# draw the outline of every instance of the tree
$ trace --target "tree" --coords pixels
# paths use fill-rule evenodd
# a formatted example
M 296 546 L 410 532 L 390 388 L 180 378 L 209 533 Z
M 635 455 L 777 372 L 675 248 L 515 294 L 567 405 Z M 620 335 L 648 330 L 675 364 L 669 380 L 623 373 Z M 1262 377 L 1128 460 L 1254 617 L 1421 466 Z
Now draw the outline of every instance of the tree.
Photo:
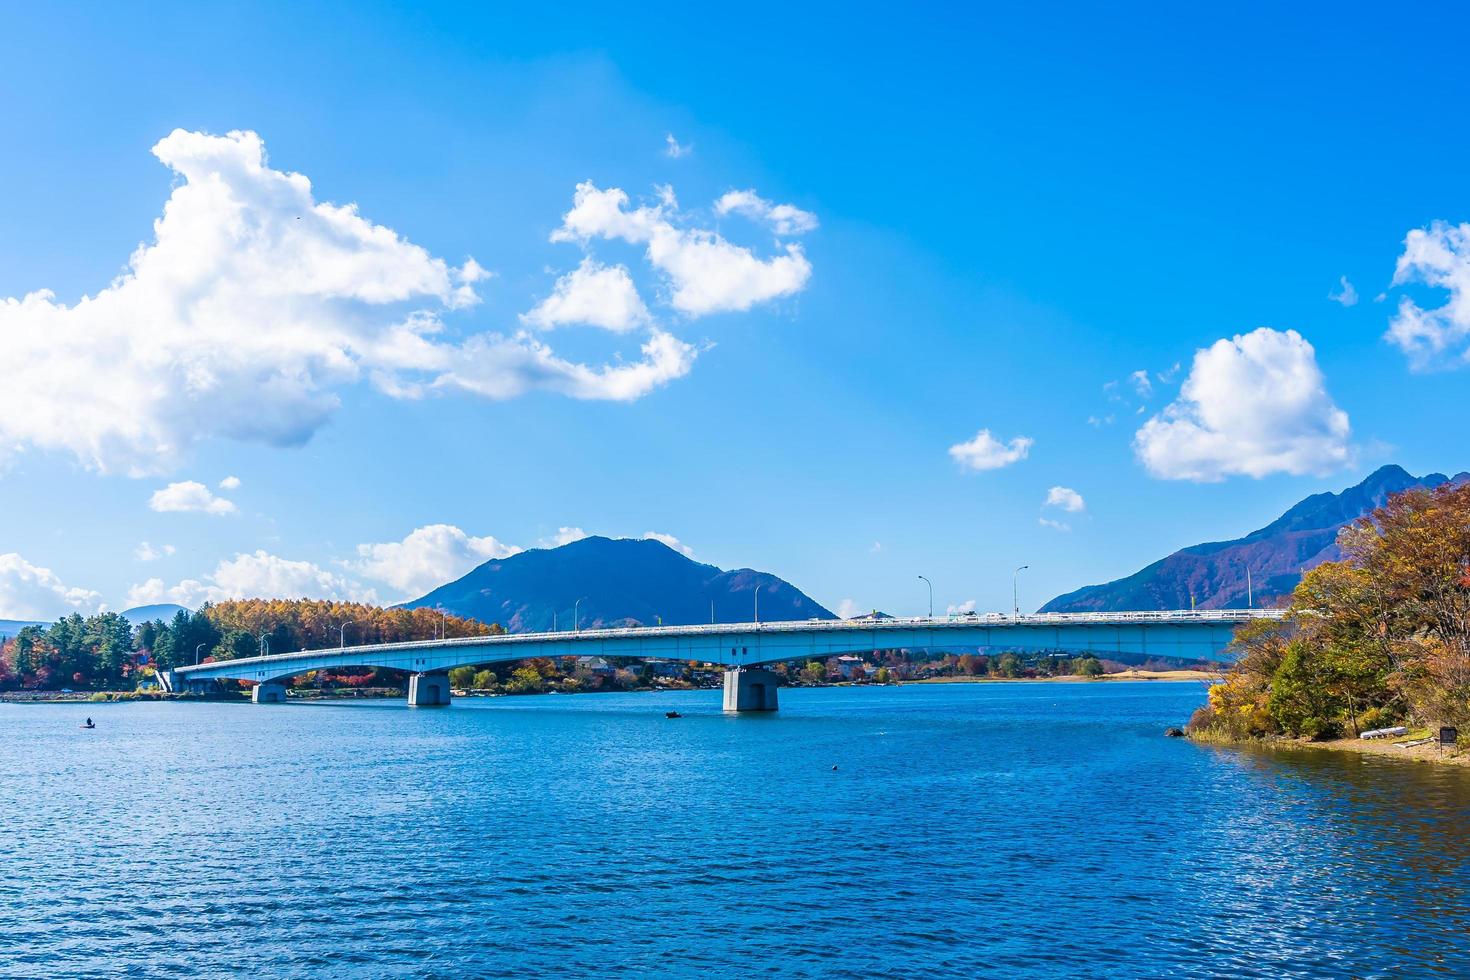
M 1089 677 L 1101 677 L 1105 672 L 1102 664 L 1097 657 L 1091 655 L 1077 658 L 1072 661 L 1071 670 L 1074 675 Z
M 804 683 L 814 685 L 824 683 L 827 678 L 827 668 L 822 664 L 816 661 L 811 661 L 801 670 L 800 677 Z
M 475 674 L 475 668 L 471 666 L 462 666 L 448 670 L 448 679 L 452 688 L 464 689 L 473 686 Z
M 999 676 L 1007 678 L 1015 678 L 1021 675 L 1021 664 L 1019 659 L 1014 653 L 1006 652 L 998 658 L 996 669 Z
M 481 690 L 488 689 L 495 687 L 498 682 L 498 678 L 494 671 L 489 669 L 483 669 L 475 673 L 471 684 L 472 688 Z

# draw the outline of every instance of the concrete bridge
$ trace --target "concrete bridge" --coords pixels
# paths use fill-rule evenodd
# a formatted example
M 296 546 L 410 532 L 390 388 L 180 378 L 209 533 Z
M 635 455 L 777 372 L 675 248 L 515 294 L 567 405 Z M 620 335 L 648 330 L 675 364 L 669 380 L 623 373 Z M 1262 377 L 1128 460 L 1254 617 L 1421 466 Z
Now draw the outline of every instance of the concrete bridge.
M 1219 661 L 1237 626 L 1256 618 L 1280 619 L 1280 610 L 1183 611 L 1046 614 L 863 619 L 599 629 L 454 638 L 297 651 L 175 668 L 160 678 L 168 690 L 201 690 L 227 679 L 255 682 L 251 698 L 258 703 L 284 702 L 287 680 L 308 671 L 362 667 L 392 668 L 410 673 L 408 703 L 412 706 L 448 705 L 451 696 L 446 672 L 455 667 L 503 663 L 538 657 L 590 656 L 694 661 L 725 665 L 724 708 L 731 711 L 775 710 L 779 677 L 763 665 L 791 661 L 821 660 L 837 655 L 887 649 L 959 649 L 983 647 L 1017 651 L 1122 654 Z

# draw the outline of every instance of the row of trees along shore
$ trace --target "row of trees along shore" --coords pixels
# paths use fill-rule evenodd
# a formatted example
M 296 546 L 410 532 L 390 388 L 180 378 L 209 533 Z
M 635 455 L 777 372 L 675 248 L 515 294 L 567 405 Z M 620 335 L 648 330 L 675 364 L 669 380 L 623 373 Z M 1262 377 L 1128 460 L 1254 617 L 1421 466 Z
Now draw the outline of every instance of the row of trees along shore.
M 171 619 L 133 624 L 114 612 L 85 617 L 75 613 L 47 627 L 27 627 L 0 645 L 0 689 L 130 689 L 155 670 L 195 663 L 257 656 L 264 646 L 275 652 L 336 646 L 345 639 L 346 644 L 393 642 L 442 636 L 454 637 L 499 634 L 502 628 L 424 608 L 403 609 L 321 600 L 254 599 L 207 604 L 196 612 L 180 611 Z M 354 674 L 370 680 L 372 671 L 365 669 Z
M 1470 726 L 1470 483 L 1404 491 L 1342 531 L 1337 542 L 1344 558 L 1312 568 L 1294 591 L 1284 623 L 1257 622 L 1239 630 L 1235 642 L 1237 659 L 1190 722 L 1191 734 L 1229 740 L 1281 736 L 1317 739 L 1340 737 L 1394 724 Z

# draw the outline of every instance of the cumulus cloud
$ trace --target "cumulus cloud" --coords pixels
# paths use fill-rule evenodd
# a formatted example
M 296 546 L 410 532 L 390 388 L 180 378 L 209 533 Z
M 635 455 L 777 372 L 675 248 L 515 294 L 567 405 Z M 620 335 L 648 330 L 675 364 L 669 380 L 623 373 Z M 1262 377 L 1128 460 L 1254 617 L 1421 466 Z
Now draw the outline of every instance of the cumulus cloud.
M 148 507 L 157 512 L 188 512 L 203 513 L 221 516 L 236 512 L 236 506 L 232 501 L 215 495 L 206 486 L 196 481 L 173 482 L 151 494 Z
M 174 555 L 177 549 L 172 544 L 164 544 L 156 548 L 146 541 L 142 541 L 134 551 L 135 557 L 138 561 L 147 562 Z
M 434 524 L 415 529 L 400 541 L 357 545 L 358 559 L 345 563 L 347 567 L 366 578 L 386 584 L 403 598 L 415 598 L 458 578 L 486 560 L 510 557 L 523 549 L 506 544 L 491 536 L 473 537 L 454 525 Z
M 692 548 L 682 542 L 675 536 L 659 532 L 649 531 L 644 533 L 643 538 L 658 541 L 689 558 L 694 558 L 694 552 Z
M 1335 302 L 1346 308 L 1353 306 L 1358 302 L 1359 297 L 1355 288 L 1346 275 L 1340 277 L 1338 288 L 1331 290 L 1327 297 L 1330 301 Z
M 653 364 L 583 365 L 562 360 L 524 334 L 481 333 L 462 343 L 445 337 L 444 313 L 476 304 L 475 284 L 488 276 L 472 259 L 455 267 L 389 229 L 363 218 L 355 206 L 316 201 L 308 177 L 269 167 L 262 138 L 248 131 L 219 136 L 176 130 L 153 146 L 153 154 L 179 177 L 148 242 L 137 246 L 120 277 L 69 306 L 44 289 L 17 298 L 0 298 L 0 359 L 10 370 L 0 392 L 0 447 L 68 451 L 95 470 L 139 475 L 168 470 L 195 441 L 222 436 L 288 447 L 306 442 L 338 409 L 340 388 L 366 378 L 391 397 L 418 397 L 434 389 L 458 389 L 498 398 L 540 388 L 581 398 L 630 399 L 688 371 L 693 350 L 669 337 L 655 335 L 644 349 L 662 359 Z M 677 269 L 720 243 L 671 229 L 660 233 L 657 253 Z M 701 276 L 685 271 L 689 304 L 699 306 Z M 799 253 L 783 260 L 805 266 Z M 686 255 L 682 264 L 664 253 Z
M 226 477 L 219 482 L 218 487 L 223 490 L 233 490 L 238 489 L 241 485 L 241 480 L 237 477 L 232 475 Z
M 1034 440 L 1027 437 L 1015 437 L 1006 444 L 995 438 L 988 429 L 981 429 L 973 439 L 951 446 L 948 451 L 950 455 L 963 468 L 975 471 L 998 469 L 1027 458 Z
M 173 602 L 196 609 L 204 603 L 247 598 L 308 598 L 379 603 L 376 591 L 307 561 L 289 560 L 258 550 L 220 561 L 214 570 L 202 579 L 185 579 L 169 587 L 161 578 L 152 578 L 129 589 L 127 600 L 129 606 Z
M 1419 369 L 1441 366 L 1460 366 L 1470 361 L 1470 271 L 1470 224 L 1452 225 L 1437 220 L 1427 228 L 1413 230 L 1406 236 L 1403 254 L 1398 258 L 1393 282 L 1395 286 L 1418 282 L 1448 291 L 1448 297 L 1442 305 L 1424 310 L 1408 296 L 1401 298 L 1396 313 L 1391 319 L 1386 338 L 1408 355 L 1412 368 Z
M 755 305 L 798 292 L 806 286 L 812 269 L 800 246 L 791 242 L 780 246 L 780 254 L 761 260 L 748 248 L 731 243 L 717 233 L 676 223 L 681 216 L 671 193 L 664 194 L 658 204 L 630 208 L 628 195 L 619 188 L 600 189 L 589 181 L 577 185 L 572 209 L 564 215 L 562 226 L 551 235 L 552 240 L 585 243 L 595 238 L 617 239 L 646 247 L 647 261 L 664 276 L 672 292 L 668 300 L 676 310 L 694 317 L 717 312 L 748 310 Z
M 814 230 L 819 226 L 816 215 L 788 204 L 775 204 L 761 197 L 754 190 L 728 191 L 715 202 L 715 212 L 721 215 L 736 213 L 769 225 L 777 235 L 788 236 L 800 235 Z
M 538 546 L 542 548 L 553 548 L 562 546 L 588 537 L 589 533 L 580 527 L 570 526 L 564 526 L 559 528 L 556 534 L 541 539 Z
M 650 314 L 625 266 L 602 266 L 589 256 L 584 259 L 576 270 L 558 279 L 551 295 L 522 317 L 523 322 L 542 329 L 549 329 L 566 324 L 586 324 L 618 332 L 625 332 L 649 323 Z
M 1081 494 L 1074 490 L 1063 486 L 1054 486 L 1049 489 L 1045 502 L 1045 506 L 1056 507 L 1069 512 L 1082 512 L 1085 508 L 1085 501 Z
M 0 554 L 0 618 L 22 620 L 50 620 L 75 612 L 90 614 L 102 609 L 99 592 L 66 585 L 50 569 L 31 564 L 17 553 Z
M 947 606 L 947 614 L 952 615 L 960 615 L 975 612 L 977 605 L 976 600 L 970 599 L 958 604 L 951 604 Z
M 861 607 L 851 598 L 843 598 L 839 603 L 836 612 L 837 616 L 842 619 L 850 619 L 859 616 L 867 615 L 869 610 Z
M 1152 476 L 1211 483 L 1236 474 L 1260 477 L 1274 473 L 1325 473 L 1349 463 L 1351 458 L 1349 418 L 1331 399 L 1311 344 L 1296 332 L 1261 328 L 1198 351 L 1177 399 L 1143 425 L 1135 435 L 1134 450 Z

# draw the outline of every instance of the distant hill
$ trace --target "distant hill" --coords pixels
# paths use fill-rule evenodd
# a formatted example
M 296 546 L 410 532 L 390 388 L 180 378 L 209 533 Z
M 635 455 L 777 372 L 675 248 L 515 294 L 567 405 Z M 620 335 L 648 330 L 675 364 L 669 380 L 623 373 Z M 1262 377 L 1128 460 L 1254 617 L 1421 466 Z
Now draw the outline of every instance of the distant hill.
M 49 623 L 37 621 L 7 620 L 0 620 L 0 638 L 6 638 L 13 637 L 26 627 L 31 626 L 39 626 L 44 627 L 49 625 Z
M 711 603 L 716 622 L 751 622 L 755 608 L 755 591 L 758 586 L 761 620 L 835 619 L 834 614 L 779 577 L 750 569 L 725 570 L 695 561 L 653 539 L 612 539 L 592 536 L 554 549 L 537 549 L 486 562 L 459 579 L 403 605 L 410 608 L 430 607 L 504 626 L 510 632 L 538 631 L 572 627 L 574 606 L 579 598 L 578 619 L 582 628 L 640 624 L 686 625 L 711 622 Z
M 1412 487 L 1432 487 L 1470 479 L 1466 472 L 1452 478 L 1436 473 L 1416 478 L 1397 465 L 1387 465 L 1374 472 L 1361 483 L 1339 493 L 1319 493 L 1301 501 L 1267 526 L 1235 540 L 1202 544 L 1180 550 L 1127 577 L 1099 585 L 1088 586 L 1053 599 L 1040 609 L 1044 612 L 1068 612 L 1191 608 L 1192 595 L 1198 608 L 1244 608 L 1247 604 L 1246 569 L 1250 570 L 1256 606 L 1270 604 L 1288 595 L 1299 581 L 1303 570 L 1340 557 L 1335 540 L 1340 528 L 1382 504 L 1393 494 Z
M 135 625 L 160 620 L 170 622 L 178 611 L 191 612 L 186 607 L 172 603 L 162 603 L 136 607 L 122 611 L 119 615 Z

